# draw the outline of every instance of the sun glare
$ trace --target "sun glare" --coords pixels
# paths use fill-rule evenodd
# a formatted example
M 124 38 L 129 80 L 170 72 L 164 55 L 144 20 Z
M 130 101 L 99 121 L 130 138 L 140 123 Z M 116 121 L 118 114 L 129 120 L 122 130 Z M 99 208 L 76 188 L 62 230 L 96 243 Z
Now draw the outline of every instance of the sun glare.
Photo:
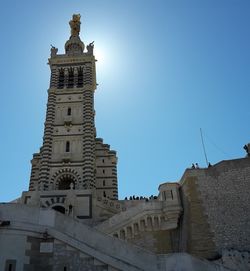
M 97 61 L 96 63 L 97 69 L 97 70 L 103 74 L 107 72 L 111 67 L 110 63 L 112 62 L 111 56 L 112 55 L 108 53 L 108 50 L 102 45 L 101 47 L 101 44 L 96 44 L 94 48 L 94 55 Z
M 96 59 L 97 60 L 99 65 L 103 65 L 103 62 L 105 62 L 105 54 L 106 56 L 105 52 L 106 53 L 104 49 L 99 47 L 100 46 L 96 46 L 94 50 L 94 54 Z

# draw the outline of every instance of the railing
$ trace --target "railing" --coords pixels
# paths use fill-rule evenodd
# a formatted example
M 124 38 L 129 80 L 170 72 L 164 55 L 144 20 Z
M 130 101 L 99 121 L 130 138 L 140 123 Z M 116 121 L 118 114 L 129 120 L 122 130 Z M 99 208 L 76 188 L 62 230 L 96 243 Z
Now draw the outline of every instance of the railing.
M 156 201 L 143 202 L 139 203 L 136 207 L 132 207 L 125 211 L 115 215 L 109 219 L 100 224 L 95 227 L 101 231 L 122 239 L 127 239 L 132 238 L 136 235 L 141 231 L 151 231 L 173 229 L 178 226 L 178 222 L 182 209 L 179 204 L 162 201 Z

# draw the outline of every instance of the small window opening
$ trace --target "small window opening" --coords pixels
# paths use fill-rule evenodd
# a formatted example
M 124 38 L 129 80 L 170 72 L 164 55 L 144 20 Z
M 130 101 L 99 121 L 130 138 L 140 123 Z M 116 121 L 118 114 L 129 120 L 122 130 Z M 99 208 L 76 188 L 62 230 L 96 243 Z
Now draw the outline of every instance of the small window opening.
M 107 185 L 106 184 L 104 179 L 103 182 L 103 186 Z
M 10 259 L 8 259 L 7 261 L 6 259 L 5 266 L 4 270 L 7 271 L 15 271 L 16 269 L 16 260 Z
M 105 170 L 103 168 L 103 174 L 105 174 Z
M 107 192 L 103 191 L 103 197 L 106 197 L 106 193 Z
M 68 107 L 67 111 L 67 115 L 70 116 L 71 114 L 71 107 Z
M 68 140 L 66 143 L 66 152 L 70 152 L 70 142 Z
M 105 161 L 103 158 L 102 160 L 103 164 Z
M 64 267 L 63 271 L 67 271 L 67 267 Z

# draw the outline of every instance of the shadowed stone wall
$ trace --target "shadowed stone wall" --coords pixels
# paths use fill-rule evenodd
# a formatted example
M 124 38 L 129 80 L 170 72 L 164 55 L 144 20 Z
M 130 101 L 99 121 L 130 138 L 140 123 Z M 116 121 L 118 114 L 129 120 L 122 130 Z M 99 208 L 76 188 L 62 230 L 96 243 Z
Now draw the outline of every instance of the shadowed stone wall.
M 51 249 L 46 249 L 43 251 L 41 251 L 41 244 L 45 246 L 44 247 L 53 245 L 54 239 L 52 238 L 45 240 L 42 238 L 40 238 L 28 236 L 27 239 L 27 243 L 30 245 L 28 245 L 26 250 L 25 255 L 29 257 L 29 264 L 25 264 L 23 270 L 26 271 L 41 271 L 45 270 L 48 271 L 52 271 L 53 269 L 53 250 Z
M 178 237 L 177 233 L 179 232 L 176 230 L 158 230 L 160 231 L 142 232 L 130 239 L 128 239 L 128 241 L 140 247 L 142 247 L 157 254 L 166 254 L 170 253 L 177 252 Z
M 68 245 L 53 238 L 43 239 L 44 238 L 31 237 L 27 237 L 28 248 L 25 254 L 29 259 L 29 264 L 25 264 L 23 270 L 26 271 L 84 271 L 104 271 L 108 270 L 108 265 L 105 264 L 98 261 L 92 257 L 81 252 Z

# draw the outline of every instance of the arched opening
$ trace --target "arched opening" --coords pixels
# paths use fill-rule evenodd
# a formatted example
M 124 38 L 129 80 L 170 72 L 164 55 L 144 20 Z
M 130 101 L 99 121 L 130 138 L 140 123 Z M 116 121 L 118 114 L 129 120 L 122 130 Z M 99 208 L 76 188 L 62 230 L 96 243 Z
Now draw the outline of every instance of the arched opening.
M 54 210 L 59 212 L 65 214 L 65 208 L 63 206 L 57 205 L 55 206 L 53 206 L 52 209 L 54 209 Z
M 65 79 L 64 70 L 62 69 L 60 69 L 59 73 L 58 84 L 58 88 L 60 88 L 60 89 L 64 87 L 64 77 Z
M 73 88 L 74 86 L 74 72 L 72 68 L 71 67 L 68 71 L 68 83 L 67 87 L 69 88 Z
M 75 187 L 75 182 L 73 178 L 71 178 L 73 177 L 68 175 L 66 176 L 62 176 L 59 181 L 58 188 L 60 190 L 68 190 L 72 187 L 70 187 L 72 182 L 73 184 L 73 190 Z
M 82 87 L 83 85 L 83 68 L 80 67 L 78 70 L 78 78 L 77 87 Z

